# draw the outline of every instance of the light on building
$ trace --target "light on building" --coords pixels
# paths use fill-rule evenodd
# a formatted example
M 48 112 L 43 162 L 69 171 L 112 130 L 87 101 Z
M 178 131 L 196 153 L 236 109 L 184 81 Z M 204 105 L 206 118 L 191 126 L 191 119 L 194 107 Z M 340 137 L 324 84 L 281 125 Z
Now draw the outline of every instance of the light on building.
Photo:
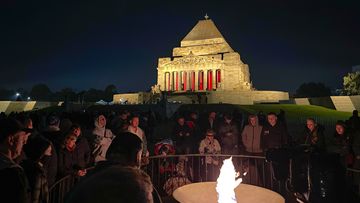
M 27 100 L 30 101 L 31 99 L 31 97 L 27 97 Z
M 19 95 L 20 97 L 20 93 L 16 93 L 17 98 Z

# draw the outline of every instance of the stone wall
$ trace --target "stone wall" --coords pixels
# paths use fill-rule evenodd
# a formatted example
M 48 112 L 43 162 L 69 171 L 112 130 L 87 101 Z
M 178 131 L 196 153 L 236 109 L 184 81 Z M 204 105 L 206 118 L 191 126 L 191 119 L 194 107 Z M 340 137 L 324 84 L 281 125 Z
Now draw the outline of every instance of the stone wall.
M 307 98 L 295 98 L 294 101 L 295 104 L 300 105 L 311 105 L 309 99 Z
M 333 96 L 329 97 L 309 98 L 296 98 L 294 99 L 294 103 L 298 105 L 313 105 L 322 106 L 327 108 L 334 109 L 339 110 L 337 111 L 351 112 L 354 110 L 360 110 L 360 95 L 356 95 L 358 96 Z
M 0 112 L 4 112 L 7 114 L 11 113 L 12 112 L 21 112 L 26 111 L 37 110 L 53 106 L 60 106 L 61 104 L 61 102 L 48 102 L 32 101 L 26 102 L 28 101 L 0 101 Z
M 196 55 L 204 55 L 222 53 L 232 51 L 228 44 L 224 43 L 220 44 L 215 44 L 199 46 L 185 47 L 177 47 L 173 49 L 173 57 L 187 56 L 190 52 L 191 52 Z
M 222 91 L 216 92 L 217 91 L 209 93 L 208 98 L 208 103 L 227 103 L 231 104 L 250 105 L 256 103 L 278 103 L 281 101 L 285 100 L 289 100 L 289 96 L 287 92 L 275 91 L 228 91 L 220 92 Z
M 350 98 L 354 106 L 354 108 L 360 111 L 360 95 L 356 95 L 358 96 L 350 96 Z
M 133 93 L 117 94 L 113 95 L 113 101 L 115 104 L 119 104 L 122 102 L 128 101 L 127 102 L 127 104 L 142 104 L 148 101 L 149 101 L 150 97 L 150 93 L 144 92 L 139 92 L 137 93 Z

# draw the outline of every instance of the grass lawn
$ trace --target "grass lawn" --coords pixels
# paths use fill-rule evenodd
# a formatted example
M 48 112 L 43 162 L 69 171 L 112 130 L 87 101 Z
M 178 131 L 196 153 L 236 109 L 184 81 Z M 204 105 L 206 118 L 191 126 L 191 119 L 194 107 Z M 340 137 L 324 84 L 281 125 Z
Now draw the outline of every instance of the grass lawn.
M 303 118 L 312 117 L 317 118 L 321 120 L 345 120 L 349 118 L 352 114 L 348 112 L 342 112 L 327 108 L 319 106 L 311 105 L 306 105 L 284 104 L 257 104 L 255 105 L 239 105 L 239 108 L 247 112 L 252 113 L 256 113 L 261 110 L 265 113 L 272 112 L 279 113 L 280 109 L 283 109 L 285 112 L 286 118 L 292 120 L 298 120 L 299 118 Z
M 200 113 L 200 115 L 210 111 L 223 112 L 232 112 L 235 110 L 246 113 L 252 114 L 256 114 L 260 111 L 263 111 L 266 115 L 266 113 L 271 112 L 279 113 L 281 109 L 285 111 L 285 115 L 287 119 L 296 121 L 305 119 L 309 117 L 313 117 L 319 120 L 331 121 L 344 120 L 348 119 L 352 114 L 348 112 L 342 112 L 327 108 L 319 106 L 309 105 L 281 104 L 266 104 L 244 105 L 218 104 L 199 105 L 195 104 L 196 105 L 184 105 L 179 108 L 177 112 L 189 112 L 194 111 Z
M 306 122 L 306 118 L 312 117 L 313 118 L 326 129 L 325 132 L 329 137 L 333 134 L 336 121 L 341 120 L 346 120 L 353 114 L 349 112 L 342 112 L 320 106 L 308 105 L 282 104 L 266 104 L 244 105 L 216 104 L 201 105 L 195 104 L 191 105 L 184 105 L 179 108 L 177 112 L 189 112 L 194 111 L 199 113 L 203 118 L 206 117 L 206 113 L 210 111 L 221 112 L 221 113 L 239 111 L 237 112 L 242 112 L 246 120 L 247 114 L 256 114 L 260 111 L 263 111 L 264 114 L 271 112 L 279 113 L 281 109 L 285 111 L 285 117 L 287 122 L 289 134 L 296 135 L 303 131 Z M 171 133 L 168 131 L 161 131 L 161 134 L 166 134 Z M 166 129 L 162 127 L 161 129 Z

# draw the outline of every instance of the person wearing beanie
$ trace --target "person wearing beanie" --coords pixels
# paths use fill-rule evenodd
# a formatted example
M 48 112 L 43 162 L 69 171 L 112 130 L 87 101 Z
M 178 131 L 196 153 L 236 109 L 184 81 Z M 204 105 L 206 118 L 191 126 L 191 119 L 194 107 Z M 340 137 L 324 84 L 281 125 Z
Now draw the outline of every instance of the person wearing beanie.
M 51 156 L 47 156 L 43 163 L 45 168 L 46 168 L 48 181 L 48 185 L 51 186 L 55 183 L 57 175 L 57 149 L 60 147 L 62 139 L 62 135 L 59 127 L 60 125 L 60 119 L 56 115 L 52 114 L 46 118 L 47 128 L 42 133 L 42 135 L 46 138 L 51 141 L 52 148 L 53 154 L 52 152 Z
M 49 202 L 49 197 L 47 177 L 46 175 L 47 173 L 43 163 L 43 158 L 46 156 L 50 156 L 52 152 L 51 142 L 45 138 L 40 136 L 36 136 L 36 137 L 29 139 L 27 144 L 24 147 L 24 151 L 27 157 L 27 159 L 22 162 L 21 165 L 24 169 L 30 186 L 31 194 L 31 203 L 45 203 Z

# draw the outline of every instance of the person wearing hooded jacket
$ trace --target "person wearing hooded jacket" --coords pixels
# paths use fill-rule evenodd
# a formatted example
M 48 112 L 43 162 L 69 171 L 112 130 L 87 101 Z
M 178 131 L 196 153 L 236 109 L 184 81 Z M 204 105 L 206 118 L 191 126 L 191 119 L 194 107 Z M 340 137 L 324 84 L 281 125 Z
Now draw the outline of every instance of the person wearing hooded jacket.
M 258 118 L 256 115 L 249 115 L 248 118 L 248 123 L 244 128 L 241 135 L 242 139 L 242 142 L 245 148 L 245 152 L 250 154 L 251 155 L 257 155 L 262 154 L 263 151 L 261 147 L 261 134 L 263 126 L 259 125 Z M 249 164 L 247 165 L 249 174 L 245 177 L 245 181 L 246 181 L 253 184 L 256 183 L 263 181 L 261 175 L 262 168 L 261 167 L 262 165 L 260 160 L 256 162 L 252 160 L 250 160 L 246 162 L 245 163 Z
M 262 153 L 263 151 L 261 147 L 261 136 L 262 128 L 263 128 L 258 122 L 258 117 L 255 115 L 249 115 L 248 120 L 249 124 L 245 126 L 242 132 L 242 141 L 245 148 L 245 151 L 249 153 Z
M 106 119 L 104 115 L 97 116 L 94 122 L 95 127 L 92 132 L 92 133 L 94 137 L 92 144 L 92 155 L 94 158 L 95 163 L 101 161 L 106 160 L 106 153 L 112 141 L 115 137 L 110 129 L 106 129 Z

